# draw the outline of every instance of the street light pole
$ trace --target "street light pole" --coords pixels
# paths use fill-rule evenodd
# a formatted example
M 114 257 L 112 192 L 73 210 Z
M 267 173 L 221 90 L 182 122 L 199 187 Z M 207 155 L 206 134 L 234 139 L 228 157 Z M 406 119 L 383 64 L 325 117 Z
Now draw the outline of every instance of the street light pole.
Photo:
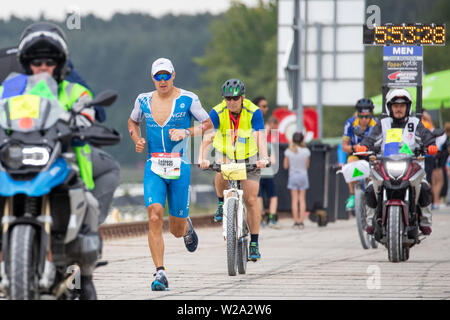
M 302 88 L 301 65 L 301 52 L 302 48 L 301 43 L 301 25 L 300 4 L 300 0 L 295 0 L 294 27 L 294 49 L 297 67 L 296 72 L 295 84 L 293 87 L 293 104 L 297 111 L 297 130 L 302 131 L 303 129 L 303 116 L 302 93 Z

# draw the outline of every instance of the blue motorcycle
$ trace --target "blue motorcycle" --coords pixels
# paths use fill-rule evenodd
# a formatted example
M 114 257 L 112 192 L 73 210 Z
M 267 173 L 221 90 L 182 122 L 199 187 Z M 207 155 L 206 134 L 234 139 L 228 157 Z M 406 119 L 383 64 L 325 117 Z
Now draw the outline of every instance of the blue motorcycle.
M 81 108 L 96 105 L 110 106 L 117 99 L 117 94 L 106 90 L 89 103 L 66 112 L 57 99 L 45 95 L 37 95 L 33 92 L 13 96 L 0 100 L 0 194 L 1 240 L 0 289 L 8 299 L 76 299 L 80 293 L 79 271 L 92 274 L 101 250 L 101 240 L 98 233 L 98 202 L 87 189 L 80 176 L 80 171 L 72 146 L 73 140 L 91 142 L 113 144 L 120 142 L 120 135 L 115 131 L 96 125 L 80 129 L 75 126 L 75 117 L 80 114 Z

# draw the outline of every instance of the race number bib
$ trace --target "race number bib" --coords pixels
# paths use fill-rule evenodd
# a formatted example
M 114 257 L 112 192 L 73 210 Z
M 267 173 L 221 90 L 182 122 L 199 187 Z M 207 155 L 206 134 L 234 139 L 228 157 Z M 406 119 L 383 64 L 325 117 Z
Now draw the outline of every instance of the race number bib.
M 180 179 L 180 174 L 181 160 L 180 153 L 151 153 L 151 170 L 156 174 L 165 179 Z

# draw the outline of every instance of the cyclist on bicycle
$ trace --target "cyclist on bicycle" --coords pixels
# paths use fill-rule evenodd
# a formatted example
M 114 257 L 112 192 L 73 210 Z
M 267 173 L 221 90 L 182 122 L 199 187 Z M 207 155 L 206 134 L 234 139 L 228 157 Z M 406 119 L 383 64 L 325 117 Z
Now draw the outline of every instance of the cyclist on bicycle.
M 216 131 L 205 135 L 200 149 L 199 162 L 201 168 L 206 169 L 211 163 L 205 158 L 211 142 L 216 152 L 215 158 L 217 163 L 241 162 L 257 164 L 257 168 L 265 168 L 269 162 L 263 117 L 261 110 L 249 100 L 245 98 L 245 87 L 243 82 L 237 79 L 229 79 L 222 85 L 222 95 L 225 99 L 210 111 L 210 117 Z M 257 261 L 261 256 L 259 250 L 258 239 L 261 217 L 258 207 L 257 197 L 259 189 L 260 169 L 255 172 L 248 173 L 247 180 L 241 181 L 248 215 L 248 222 L 251 236 L 249 250 L 249 260 Z M 215 215 L 215 221 L 222 221 L 223 211 L 223 192 L 228 186 L 220 173 L 215 176 L 215 187 L 219 202 L 217 211 Z
M 356 115 L 346 121 L 344 130 L 344 134 L 342 142 L 342 147 L 343 151 L 349 154 L 347 161 L 347 163 L 358 161 L 358 157 L 351 154 L 356 151 L 354 150 L 364 138 L 370 134 L 373 128 L 379 120 L 373 116 L 374 105 L 371 99 L 361 98 L 363 99 L 358 100 L 355 106 L 356 110 Z M 350 211 L 354 210 L 355 200 L 354 190 L 356 182 L 348 183 L 350 195 L 346 202 L 346 211 Z

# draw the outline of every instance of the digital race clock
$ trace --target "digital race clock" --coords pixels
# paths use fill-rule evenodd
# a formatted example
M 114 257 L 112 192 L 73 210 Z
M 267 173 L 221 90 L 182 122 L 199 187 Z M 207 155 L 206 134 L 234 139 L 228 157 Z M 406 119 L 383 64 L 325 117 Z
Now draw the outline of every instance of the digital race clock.
M 378 45 L 382 46 L 389 45 L 411 45 L 415 46 L 422 45 L 427 45 L 431 46 L 438 45 L 445 45 L 445 36 L 446 38 L 445 24 L 422 24 L 418 23 L 414 24 L 408 24 L 405 23 L 401 24 L 386 24 L 382 26 L 374 26 L 370 28 L 365 24 L 363 28 L 363 43 L 366 45 Z

